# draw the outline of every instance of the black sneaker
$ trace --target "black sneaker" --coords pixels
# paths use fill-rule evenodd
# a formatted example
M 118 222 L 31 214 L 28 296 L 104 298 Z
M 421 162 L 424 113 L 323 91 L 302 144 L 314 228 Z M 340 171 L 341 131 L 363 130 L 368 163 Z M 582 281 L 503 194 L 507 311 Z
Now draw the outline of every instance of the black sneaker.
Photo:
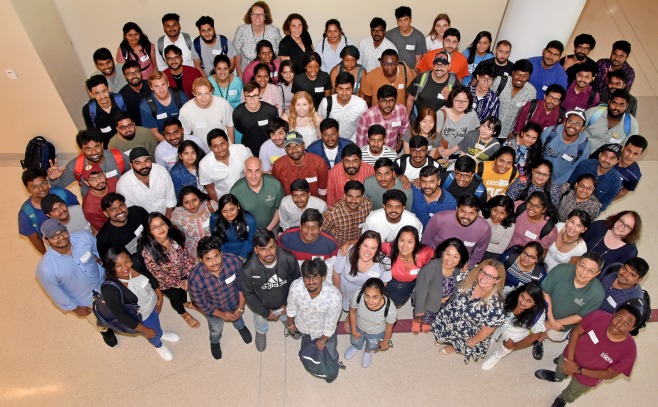
M 561 382 L 562 380 L 557 378 L 555 372 L 551 370 L 544 369 L 540 369 L 540 370 L 535 371 L 535 376 L 540 379 L 552 382 Z
M 342 363 L 344 362 L 339 362 L 338 365 L 339 365 L 339 369 L 344 370 L 346 369 L 346 366 Z
M 553 363 L 557 365 L 559 362 L 559 356 L 553 359 Z
M 222 352 L 221 347 L 219 342 L 215 343 L 211 343 L 211 352 L 213 356 L 216 360 L 218 360 L 222 358 Z
M 541 341 L 535 341 L 532 351 L 532 355 L 535 360 L 542 360 L 544 355 L 544 351 L 543 342 Z
M 252 340 L 252 336 L 250 332 L 246 326 L 242 327 L 244 328 L 238 330 L 239 333 L 241 337 L 245 344 L 247 344 L 251 343 Z
M 567 403 L 566 402 L 561 396 L 558 396 L 554 401 L 551 407 L 565 407 Z
M 107 345 L 108 346 L 112 348 L 116 347 L 118 345 L 118 341 L 115 334 L 114 334 L 113 330 L 108 328 L 107 331 L 101 333 L 102 336 L 104 341 Z

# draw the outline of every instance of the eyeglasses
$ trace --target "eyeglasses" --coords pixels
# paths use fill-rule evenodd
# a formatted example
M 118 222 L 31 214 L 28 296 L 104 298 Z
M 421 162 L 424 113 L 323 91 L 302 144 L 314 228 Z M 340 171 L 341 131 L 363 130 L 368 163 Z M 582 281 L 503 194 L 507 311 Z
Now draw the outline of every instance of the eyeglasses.
M 317 275 L 307 276 L 303 276 L 303 280 L 305 281 L 312 282 L 319 282 L 321 279 L 321 277 L 318 273 Z
M 42 183 L 32 185 L 28 188 L 31 189 L 29 190 L 36 191 L 40 189 L 45 188 L 49 186 L 49 184 L 47 180 L 45 180 L 41 182 Z
M 628 231 L 632 231 L 634 227 L 628 224 L 626 224 L 621 218 L 616 222 L 619 222 L 621 225 L 623 230 Z
M 395 66 L 399 65 L 399 62 L 382 62 L 381 65 L 386 66 Z
M 65 237 L 69 234 L 68 230 L 63 230 L 56 232 L 54 235 L 49 238 L 49 240 L 58 240 Z
M 544 205 L 540 203 L 539 204 L 535 204 L 529 201 L 528 201 L 526 205 L 527 208 L 535 209 L 539 209 L 543 207 Z
M 158 230 L 163 230 L 168 228 L 168 225 L 165 223 L 161 223 L 157 225 L 153 225 L 149 228 L 153 231 Z
M 524 251 L 520 254 L 523 256 L 532 261 L 534 261 L 538 260 L 538 257 L 533 255 L 528 254 L 528 253 Z
M 473 178 L 474 173 L 467 173 L 456 171 L 454 171 L 454 177 L 456 178 L 465 179 L 469 179 Z
M 554 97 L 550 95 L 546 95 L 545 99 L 547 100 L 551 100 L 556 102 L 560 102 L 561 99 L 558 97 Z
M 592 186 L 586 186 L 579 184 L 577 186 L 578 189 L 582 189 L 586 191 L 593 191 L 594 189 L 594 187 Z
M 124 76 L 128 77 L 137 76 L 142 76 L 141 71 L 137 70 L 133 71 L 126 71 L 124 72 Z
M 551 176 L 551 174 L 549 173 L 544 173 L 540 172 L 537 170 L 532 170 L 533 174 L 539 177 L 543 177 L 546 178 Z
M 477 80 L 478 82 L 480 81 L 482 82 L 489 83 L 493 82 L 493 78 L 487 77 L 482 77 L 478 76 Z
M 123 131 L 128 129 L 135 128 L 135 123 L 131 123 L 129 124 L 118 126 L 118 129 Z
M 567 120 L 566 123 L 573 126 L 577 126 L 579 127 L 583 125 L 583 123 L 581 121 Z
M 256 100 L 260 98 L 260 95 L 258 94 L 254 95 L 245 95 L 245 99 L 248 100 Z
M 480 270 L 480 275 L 484 277 L 487 280 L 493 281 L 497 281 L 500 280 L 500 277 L 492 275 L 487 273 L 483 270 Z
M 265 16 L 267 14 L 263 13 L 251 13 L 251 15 L 252 17 L 261 18 Z
M 460 99 L 453 99 L 453 103 L 464 104 L 468 104 L 469 102 L 469 101 L 467 98 L 466 100 Z

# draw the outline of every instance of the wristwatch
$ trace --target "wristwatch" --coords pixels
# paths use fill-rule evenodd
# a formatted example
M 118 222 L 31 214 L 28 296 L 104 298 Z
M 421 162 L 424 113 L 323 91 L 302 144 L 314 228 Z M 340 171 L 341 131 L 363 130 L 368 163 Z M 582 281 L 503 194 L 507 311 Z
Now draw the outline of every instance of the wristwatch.
M 580 366 L 577 370 L 577 373 L 581 375 L 583 374 L 582 370 L 584 369 L 581 367 Z

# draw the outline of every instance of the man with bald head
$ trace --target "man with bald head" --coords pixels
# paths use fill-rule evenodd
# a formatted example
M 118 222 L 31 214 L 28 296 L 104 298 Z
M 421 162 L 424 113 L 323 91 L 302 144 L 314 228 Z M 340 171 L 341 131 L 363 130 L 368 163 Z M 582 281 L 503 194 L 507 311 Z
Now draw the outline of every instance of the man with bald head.
M 275 231 L 278 227 L 279 219 L 279 214 L 278 209 L 284 194 L 284 189 L 280 182 L 272 175 L 263 173 L 261 160 L 256 157 L 250 157 L 245 160 L 244 176 L 235 183 L 231 189 L 231 193 L 238 199 L 243 210 L 249 211 L 255 218 L 258 229 L 264 228 Z

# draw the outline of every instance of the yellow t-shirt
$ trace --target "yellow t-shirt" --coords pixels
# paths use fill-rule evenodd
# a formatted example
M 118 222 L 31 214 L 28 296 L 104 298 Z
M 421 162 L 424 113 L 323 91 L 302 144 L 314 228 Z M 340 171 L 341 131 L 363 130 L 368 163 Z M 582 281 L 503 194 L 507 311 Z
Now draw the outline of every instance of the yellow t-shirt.
M 508 187 L 514 179 L 518 178 L 518 172 L 513 165 L 505 174 L 499 174 L 493 170 L 494 161 L 487 161 L 482 163 L 484 167 L 482 178 L 484 185 L 487 189 L 487 192 L 490 198 L 496 196 L 505 194 Z M 512 173 L 514 173 L 514 177 L 512 177 Z

